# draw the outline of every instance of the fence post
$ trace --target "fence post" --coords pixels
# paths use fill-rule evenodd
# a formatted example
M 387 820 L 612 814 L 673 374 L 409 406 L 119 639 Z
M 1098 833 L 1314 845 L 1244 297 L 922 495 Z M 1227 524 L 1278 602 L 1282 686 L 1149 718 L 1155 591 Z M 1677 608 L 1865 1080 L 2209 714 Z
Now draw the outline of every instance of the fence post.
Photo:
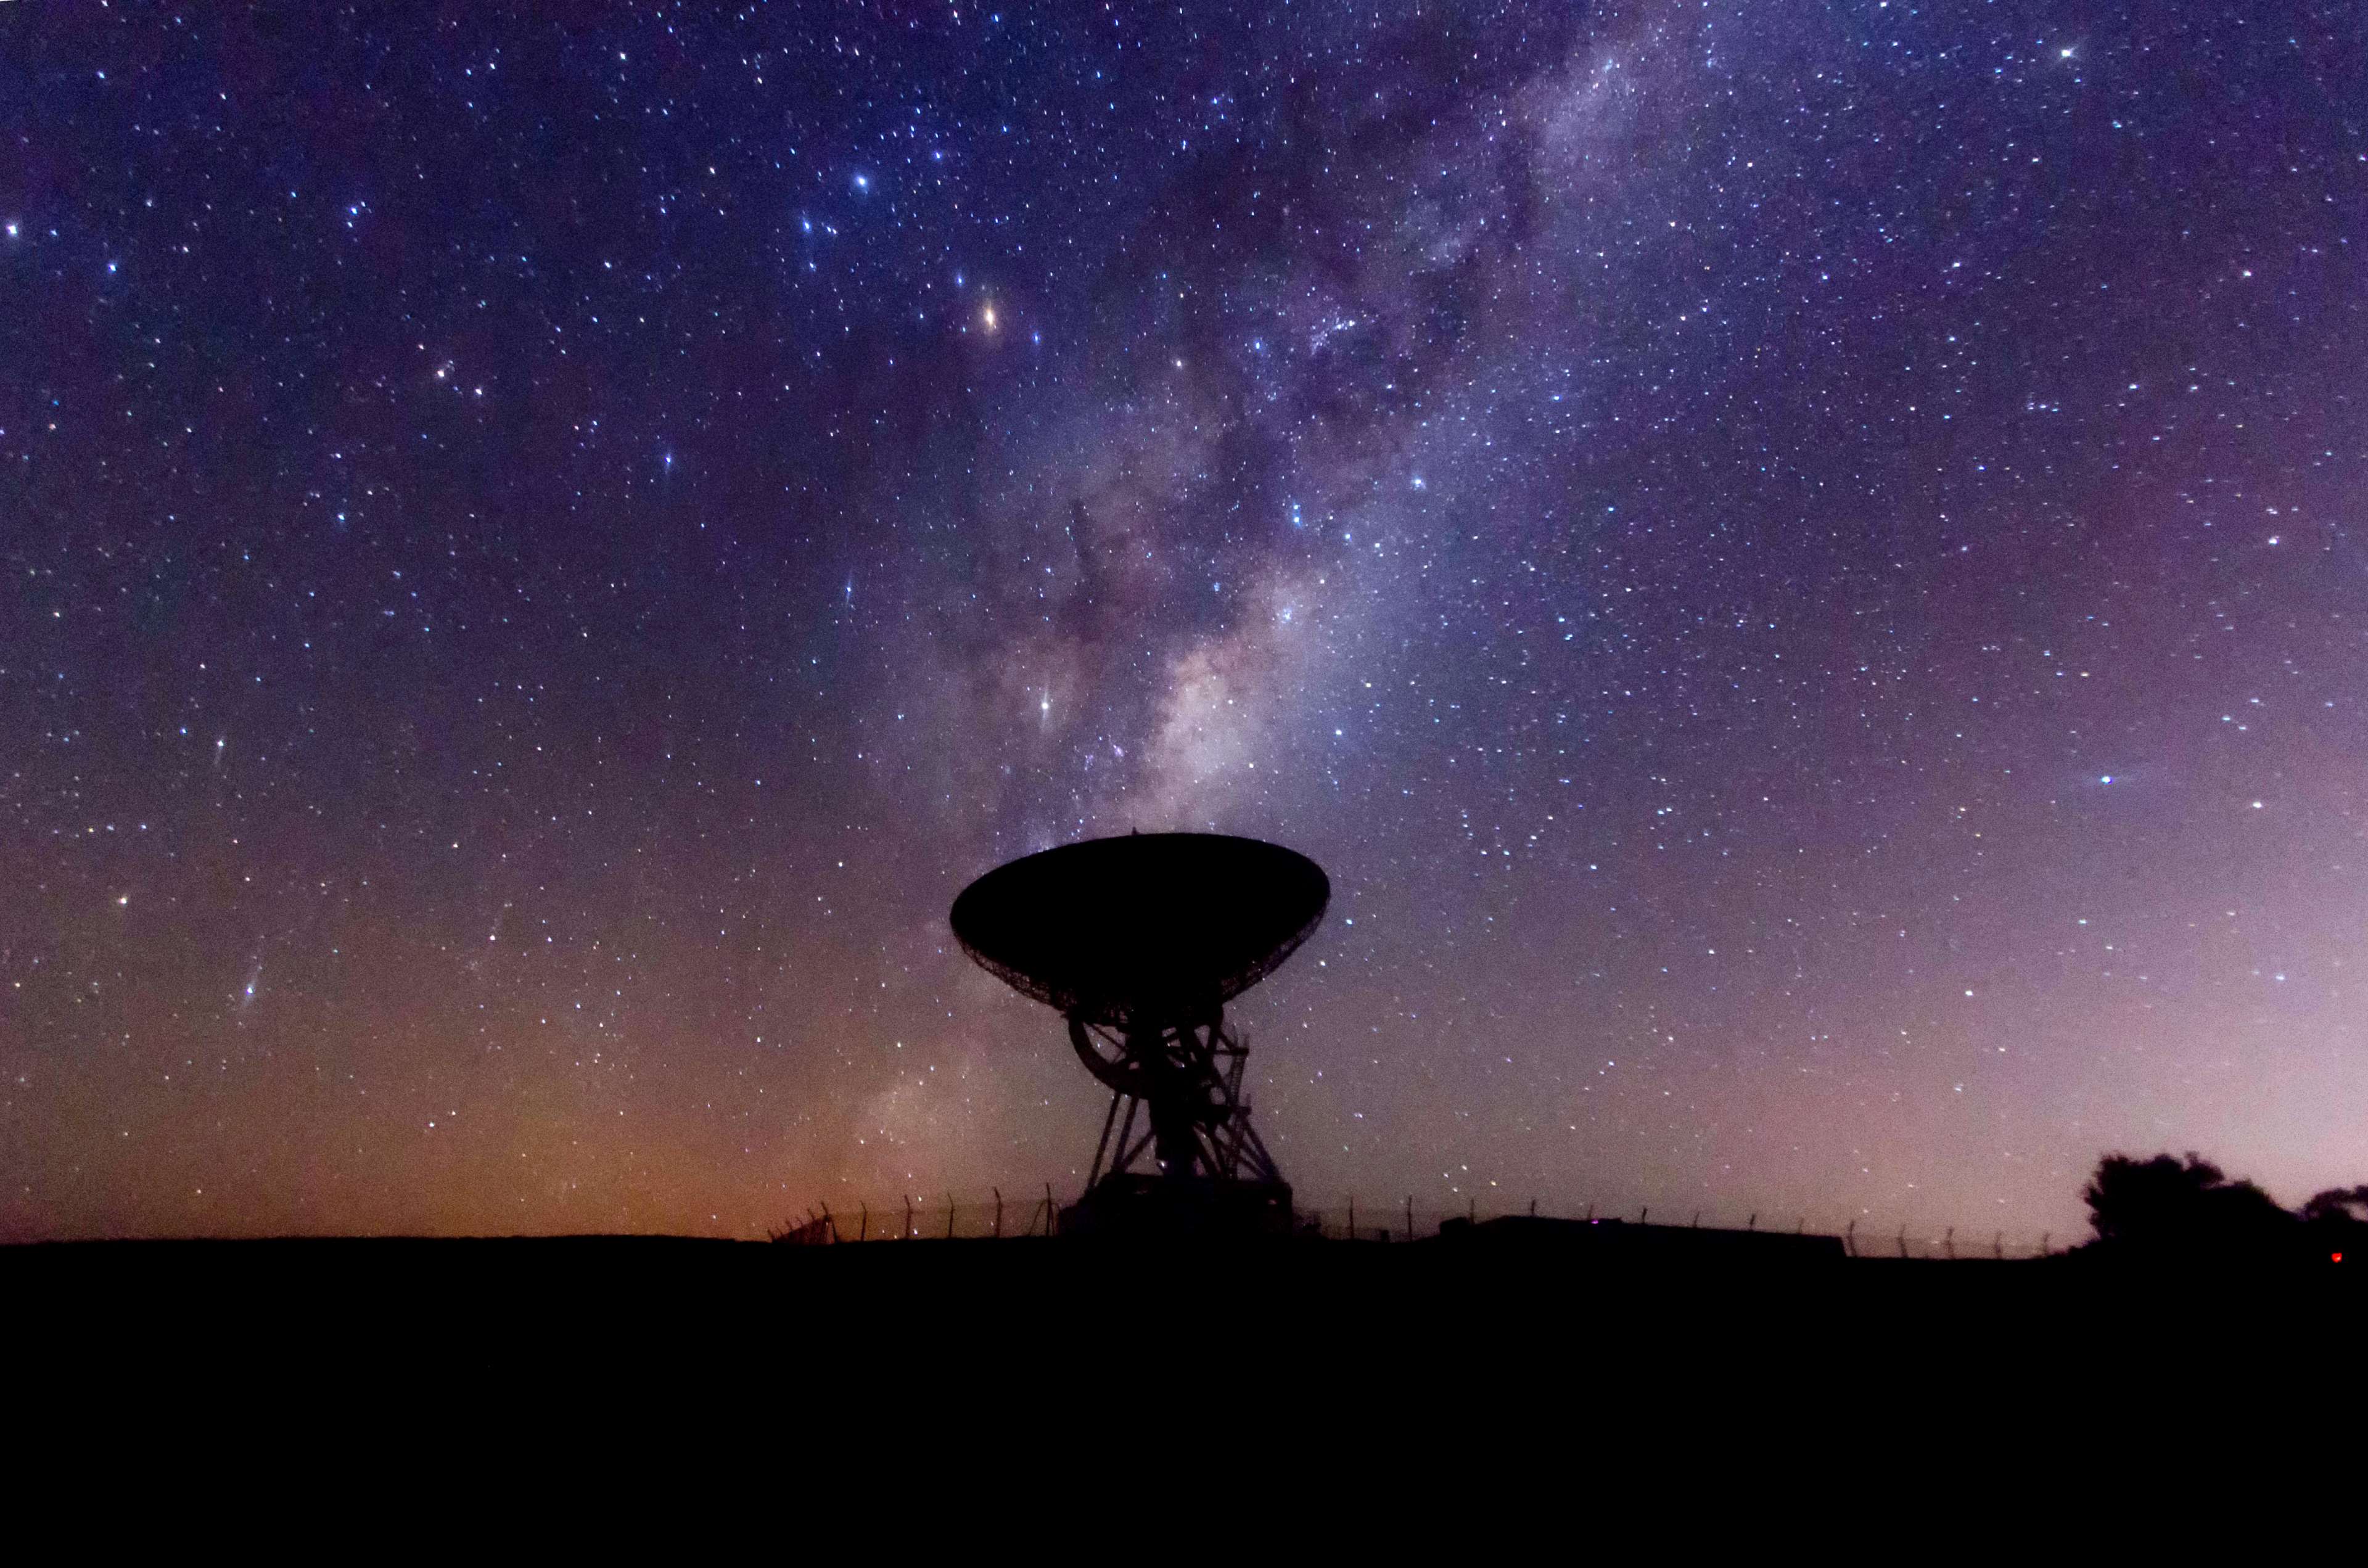
M 1534 1219 L 1537 1215 L 1537 1201 L 1533 1197 L 1529 1205 L 1529 1216 Z
M 1756 1232 L 1756 1211 L 1752 1211 L 1748 1220 L 1747 1226 L 1747 1232 Z
M 1999 1230 L 1994 1241 L 1994 1257 L 1998 1260 L 2003 1260 L 2003 1233 Z
M 1405 1221 L 1406 1240 L 1410 1243 L 1414 1238 L 1411 1195 L 1405 1199 Z
M 913 1221 L 913 1202 L 910 1195 L 904 1195 L 904 1228 L 898 1239 L 912 1239 L 914 1232 Z
M 998 1187 L 993 1189 L 995 1203 L 992 1234 L 995 1239 L 1000 1239 L 1003 1212 L 1003 1199 Z
M 1855 1218 L 1848 1222 L 1845 1234 L 1845 1242 L 1846 1255 L 1851 1257 L 1856 1257 L 1855 1244 Z
M 951 1240 L 954 1234 L 956 1206 L 953 1195 L 949 1191 L 949 1217 L 946 1239 Z
M 1355 1207 L 1353 1194 L 1348 1198 L 1348 1239 L 1351 1241 L 1358 1239 Z
M 1950 1260 L 1955 1260 L 1956 1256 L 1953 1243 L 1953 1225 L 1946 1228 L 1944 1235 L 1944 1248 L 1946 1256 Z
M 836 1225 L 835 1218 L 831 1214 L 826 1202 L 820 1205 L 825 1224 L 832 1243 L 836 1244 L 840 1239 Z
M 1640 1226 L 1644 1225 L 1649 1213 L 1649 1205 L 1640 1207 L 1640 1213 L 1638 1222 Z
M 1698 1210 L 1693 1212 L 1692 1218 L 1691 1222 L 1691 1228 L 1699 1228 L 1700 1216 L 1701 1210 Z
M 2043 1258 L 2051 1255 L 2052 1232 L 2044 1233 L 2040 1255 Z
M 1057 1209 L 1053 1202 L 1051 1186 L 1047 1181 L 1045 1187 L 1046 1235 L 1050 1237 L 1057 1234 Z
M 1467 1196 L 1467 1221 L 1476 1224 L 1476 1197 Z
M 1905 1233 L 1906 1227 L 1904 1222 L 1898 1233 L 1897 1243 L 1899 1256 L 1904 1259 L 1909 1256 L 1907 1250 Z
M 1595 1218 L 1595 1204 L 1591 1199 L 1587 1206 L 1586 1218 L 1588 1223 L 1593 1224 Z
M 868 1240 L 868 1203 L 860 1200 L 860 1226 L 859 1238 L 860 1242 Z

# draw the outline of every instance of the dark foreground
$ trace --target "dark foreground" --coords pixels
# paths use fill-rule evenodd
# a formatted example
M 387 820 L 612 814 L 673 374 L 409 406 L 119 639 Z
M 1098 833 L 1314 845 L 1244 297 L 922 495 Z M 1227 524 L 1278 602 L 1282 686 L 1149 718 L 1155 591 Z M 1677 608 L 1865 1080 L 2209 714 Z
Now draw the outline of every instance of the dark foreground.
M 40 1326 L 66 1339 L 107 1337 L 125 1355 L 199 1337 L 266 1355 L 341 1347 L 485 1362 L 581 1349 L 697 1354 L 726 1342 L 765 1346 L 766 1354 L 860 1358 L 913 1343 L 1099 1346 L 1141 1359 L 1178 1334 L 1253 1345 L 1311 1337 L 1434 1357 L 1495 1354 L 1498 1335 L 1626 1336 L 1665 1353 L 1748 1346 L 1772 1335 L 1871 1346 L 1975 1324 L 1986 1340 L 2050 1338 L 2083 1319 L 2091 1330 L 2140 1334 L 2231 1301 L 2356 1305 L 2363 1269 L 2128 1267 L 2072 1256 L 2034 1261 L 1848 1259 L 1839 1249 L 1763 1236 L 1757 1246 L 1566 1247 L 1525 1238 L 1409 1244 L 1281 1242 L 1228 1246 L 1133 1247 L 1037 1239 L 916 1241 L 807 1246 L 655 1236 L 78 1242 L 0 1247 L 0 1301 L 19 1328 Z
M 641 1473 L 655 1463 L 736 1476 L 734 1496 L 762 1497 L 837 1466 L 918 1488 L 934 1467 L 989 1466 L 1058 1488 L 1156 1449 L 1255 1442 L 1295 1476 L 1346 1466 L 1379 1507 L 1403 1465 L 1528 1463 L 1607 1474 L 1641 1466 L 1656 1487 L 1793 1463 L 1816 1468 L 1979 1443 L 2156 1419 L 2221 1390 L 2259 1391 L 2270 1347 L 2349 1338 L 2360 1318 L 2356 1274 L 2097 1267 L 2081 1260 L 1923 1262 L 1760 1250 L 1656 1258 L 1552 1247 L 1289 1242 L 1225 1249 L 1131 1249 L 1045 1240 L 895 1242 L 815 1247 L 655 1237 L 82 1243 L 0 1247 L 0 1320 L 10 1347 L 12 1420 L 63 1454 L 111 1453 L 131 1436 L 176 1456 L 244 1460 L 257 1441 L 367 1474 L 351 1443 L 508 1487 L 517 1475 Z

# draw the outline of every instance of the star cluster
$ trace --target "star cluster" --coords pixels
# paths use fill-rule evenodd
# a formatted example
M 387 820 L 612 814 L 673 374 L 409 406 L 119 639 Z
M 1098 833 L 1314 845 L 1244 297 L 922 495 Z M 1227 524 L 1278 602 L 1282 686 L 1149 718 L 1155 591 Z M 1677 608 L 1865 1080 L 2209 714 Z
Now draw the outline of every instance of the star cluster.
M 1333 913 L 1299 958 L 1242 1002 L 1258 1125 L 1304 1200 L 1632 1207 L 2069 1234 L 2082 1172 L 2103 1149 L 2201 1148 L 2289 1199 L 2364 1175 L 2368 556 L 2366 44 L 2345 6 L 1633 4 L 655 9 L 10 6 L 0 25 L 0 1235 L 670 1230 L 752 1235 L 817 1197 L 1074 1187 L 1100 1108 L 1051 1018 L 968 964 L 944 922 L 953 893 L 991 864 L 1083 835 L 1196 826 L 1277 839 L 1327 867 Z

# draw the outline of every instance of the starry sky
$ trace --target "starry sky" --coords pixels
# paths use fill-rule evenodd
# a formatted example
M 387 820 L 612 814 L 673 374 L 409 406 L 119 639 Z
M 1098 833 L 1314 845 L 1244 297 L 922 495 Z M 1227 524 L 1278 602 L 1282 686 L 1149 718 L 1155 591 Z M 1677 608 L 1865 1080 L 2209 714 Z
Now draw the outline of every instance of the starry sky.
M 969 879 L 1017 854 L 1129 828 L 1216 828 L 1290 844 L 1328 869 L 1331 915 L 1291 964 L 1239 1002 L 1258 1125 L 1304 1202 L 1669 1210 L 2058 1239 L 2084 1228 L 2078 1184 L 2102 1151 L 2197 1148 L 2287 1200 L 2368 1176 L 2368 28 L 2355 5 L 1887 4 L 784 6 L 225 7 L 23 0 L 0 26 L 0 1236 L 651 1231 L 755 1236 L 813 1202 L 1076 1189 L 1103 1105 L 1052 1017 L 965 960 L 944 915 Z

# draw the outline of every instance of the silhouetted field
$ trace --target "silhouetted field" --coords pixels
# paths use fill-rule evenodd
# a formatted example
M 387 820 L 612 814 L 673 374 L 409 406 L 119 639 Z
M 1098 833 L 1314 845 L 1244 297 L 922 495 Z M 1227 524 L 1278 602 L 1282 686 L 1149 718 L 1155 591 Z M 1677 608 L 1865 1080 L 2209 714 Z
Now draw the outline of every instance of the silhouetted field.
M 2200 1361 L 2248 1358 L 2283 1332 L 2340 1333 L 2358 1317 L 2357 1274 L 2089 1267 L 2076 1257 L 2028 1261 L 1616 1259 L 1521 1247 L 1319 1243 L 1134 1251 L 1032 1238 L 807 1246 L 656 1237 L 79 1243 L 0 1248 L 0 1306 L 17 1348 L 16 1388 L 63 1420 L 106 1431 L 122 1410 L 168 1411 L 198 1422 L 305 1419 L 450 1441 L 455 1412 L 474 1410 L 485 1441 L 565 1410 L 584 1411 L 582 1441 L 648 1443 L 669 1432 L 796 1431 L 836 1445 L 850 1420 L 873 1424 L 875 1444 L 928 1440 L 899 1415 L 957 1400 L 985 1429 L 1088 1420 L 1105 1403 L 1173 1399 L 1212 1423 L 1263 1403 L 1336 1418 L 1358 1409 L 1403 1424 L 1415 1410 L 1461 1411 L 1466 1437 L 1529 1446 L 1541 1420 L 1569 1429 L 1662 1431 L 1667 1444 L 1695 1442 L 1705 1422 L 2000 1423 L 2026 1421 L 2028 1405 L 2117 1378 L 2142 1387 L 2195 1387 Z
M 1868 1296 L 2009 1292 L 2036 1301 L 2113 1281 L 2199 1271 L 2234 1279 L 2222 1265 L 2127 1263 L 2078 1252 L 2054 1257 L 1847 1257 L 1835 1238 L 1631 1226 L 1633 1246 L 1573 1249 L 1545 1238 L 1344 1244 L 1327 1240 L 1136 1248 L 1042 1239 L 874 1241 L 862 1246 L 791 1246 L 678 1236 L 511 1236 L 507 1239 L 301 1239 L 265 1241 L 69 1241 L 0 1248 L 0 1283 L 15 1308 L 167 1308 L 180 1313 L 264 1304 L 276 1312 L 440 1313 L 465 1304 L 481 1313 L 507 1302 L 583 1302 L 586 1308 L 669 1308 L 694 1298 L 808 1323 L 871 1312 L 994 1312 L 1188 1273 L 1216 1296 L 1284 1305 L 1301 1293 L 1351 1293 L 1376 1308 L 1451 1301 L 1534 1305 L 1542 1292 L 1571 1298 L 1691 1298 L 1768 1289 Z M 2338 1277 L 2332 1270 L 2257 1264 L 2245 1278 Z

